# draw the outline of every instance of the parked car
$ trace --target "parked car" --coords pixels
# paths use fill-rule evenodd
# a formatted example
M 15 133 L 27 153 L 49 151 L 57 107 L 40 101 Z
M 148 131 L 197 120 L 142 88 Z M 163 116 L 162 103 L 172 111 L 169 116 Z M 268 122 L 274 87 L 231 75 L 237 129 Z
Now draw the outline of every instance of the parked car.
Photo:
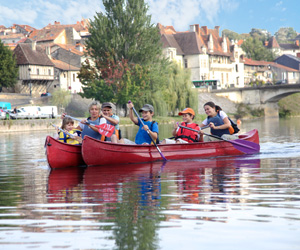
M 16 109 L 16 113 L 12 112 L 14 111 L 9 111 L 9 117 L 12 119 L 24 119 L 29 118 L 28 113 L 21 109 Z
M 280 80 L 276 82 L 276 85 L 283 84 L 287 84 L 287 81 L 285 80 Z
M 41 96 L 41 97 L 45 97 L 52 96 L 51 93 L 47 92 L 46 93 L 42 93 Z

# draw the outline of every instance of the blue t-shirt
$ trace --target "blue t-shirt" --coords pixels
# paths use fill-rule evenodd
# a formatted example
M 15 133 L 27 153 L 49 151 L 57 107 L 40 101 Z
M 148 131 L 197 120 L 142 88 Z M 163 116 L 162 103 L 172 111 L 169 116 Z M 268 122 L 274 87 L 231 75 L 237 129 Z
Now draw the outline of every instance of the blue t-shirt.
M 146 130 L 143 129 L 143 127 L 142 122 L 141 124 L 139 119 L 138 122 L 139 129 L 136 135 L 135 139 L 135 143 L 137 144 L 141 144 L 146 143 L 151 144 L 152 141 L 149 135 Z M 145 126 L 146 124 L 152 132 L 156 132 L 158 135 L 159 131 L 159 130 L 157 122 L 154 122 L 151 130 L 151 125 L 153 121 L 144 121 L 142 118 L 142 120 Z

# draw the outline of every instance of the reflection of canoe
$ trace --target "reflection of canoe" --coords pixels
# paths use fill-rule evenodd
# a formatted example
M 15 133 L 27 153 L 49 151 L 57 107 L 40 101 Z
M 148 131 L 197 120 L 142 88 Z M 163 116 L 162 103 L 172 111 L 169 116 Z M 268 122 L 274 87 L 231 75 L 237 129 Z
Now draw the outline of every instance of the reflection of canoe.
M 47 136 L 45 144 L 46 150 L 46 154 L 48 163 L 51 168 L 61 168 L 74 166 L 85 165 L 81 153 L 81 146 L 79 145 L 73 145 L 64 143 L 57 140 L 50 136 Z
M 87 136 L 83 139 L 82 148 L 82 156 L 87 165 L 91 166 L 94 165 L 106 165 L 130 163 L 153 162 L 153 161 L 162 160 L 161 156 L 154 145 L 131 145 L 117 144 L 100 141 Z M 159 147 L 165 157 L 169 160 L 177 160 L 197 158 L 206 158 L 219 156 L 238 155 L 245 154 L 232 145 L 234 144 L 227 141 L 215 141 L 213 142 L 204 142 L 184 144 L 171 144 L 159 145 Z M 253 130 L 238 137 L 242 140 L 259 144 L 258 130 Z M 259 152 L 259 148 L 257 152 Z
M 53 194 L 66 189 L 70 189 L 76 186 L 81 182 L 83 178 L 83 174 L 85 170 L 85 168 L 81 167 L 68 167 L 70 168 L 53 169 L 52 168 L 48 178 L 48 193 L 49 193 Z

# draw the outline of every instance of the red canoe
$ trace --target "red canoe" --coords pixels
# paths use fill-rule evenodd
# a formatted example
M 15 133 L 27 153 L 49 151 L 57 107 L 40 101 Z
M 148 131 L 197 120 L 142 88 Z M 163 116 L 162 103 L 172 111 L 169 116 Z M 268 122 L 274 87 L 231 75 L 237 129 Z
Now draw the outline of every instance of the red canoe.
M 85 135 L 82 145 L 82 155 L 85 162 L 88 166 L 103 165 L 110 165 L 130 163 L 154 162 L 152 161 L 162 160 L 162 157 L 154 145 L 130 145 L 118 144 L 107 142 L 103 142 Z M 184 144 L 171 144 L 159 145 L 159 148 L 164 156 L 168 160 L 177 160 L 197 158 L 207 158 L 219 156 L 238 155 L 245 154 L 244 147 L 247 152 L 249 146 L 249 154 L 259 153 L 259 137 L 258 132 L 256 129 L 239 136 L 239 140 L 229 141 L 224 141 L 204 142 Z
M 82 146 L 78 145 L 67 144 L 59 141 L 50 136 L 47 136 L 45 144 L 46 150 L 46 154 L 48 163 L 51 168 L 63 168 L 67 167 L 85 165 L 84 161 L 81 154 L 81 147 Z

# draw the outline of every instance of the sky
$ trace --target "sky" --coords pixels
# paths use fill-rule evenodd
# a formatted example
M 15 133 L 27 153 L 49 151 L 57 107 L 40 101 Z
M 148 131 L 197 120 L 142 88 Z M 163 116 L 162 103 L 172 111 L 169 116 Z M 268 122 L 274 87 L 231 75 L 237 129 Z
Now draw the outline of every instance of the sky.
M 152 15 L 152 24 L 160 23 L 165 26 L 173 25 L 176 31 L 185 31 L 189 30 L 189 25 L 194 24 L 198 24 L 212 29 L 216 26 L 220 26 L 220 30 L 228 29 L 238 33 L 249 33 L 252 28 L 262 29 L 266 29 L 273 35 L 282 27 L 291 27 L 300 34 L 299 10 L 300 8 L 300 0 L 145 0 L 149 7 L 148 14 Z M 101 0 L 0 0 L 0 24 L 9 27 L 15 24 L 26 24 L 38 29 L 40 29 L 51 23 L 58 21 L 62 24 L 73 24 L 79 21 L 83 18 L 93 19 L 97 12 L 105 11 Z

